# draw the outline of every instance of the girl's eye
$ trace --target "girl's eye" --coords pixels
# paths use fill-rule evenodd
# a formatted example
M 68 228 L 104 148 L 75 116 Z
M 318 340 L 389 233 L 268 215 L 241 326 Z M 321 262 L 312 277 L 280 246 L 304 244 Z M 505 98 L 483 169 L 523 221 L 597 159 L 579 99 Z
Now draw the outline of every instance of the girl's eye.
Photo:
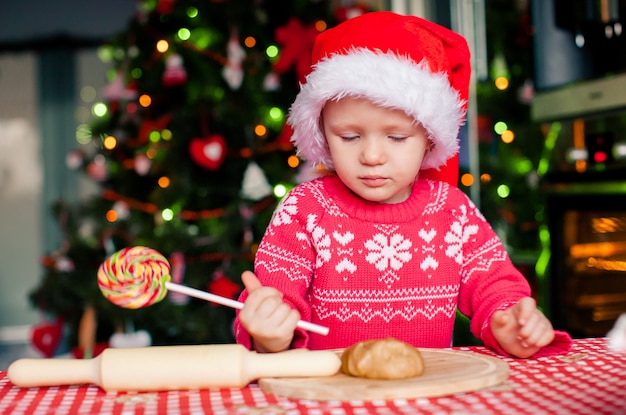
M 404 141 L 408 138 L 405 136 L 389 136 L 389 138 L 393 141 L 400 142 L 403 141 Z
M 344 141 L 351 141 L 356 139 L 359 137 L 356 135 L 352 136 L 341 136 L 341 139 Z

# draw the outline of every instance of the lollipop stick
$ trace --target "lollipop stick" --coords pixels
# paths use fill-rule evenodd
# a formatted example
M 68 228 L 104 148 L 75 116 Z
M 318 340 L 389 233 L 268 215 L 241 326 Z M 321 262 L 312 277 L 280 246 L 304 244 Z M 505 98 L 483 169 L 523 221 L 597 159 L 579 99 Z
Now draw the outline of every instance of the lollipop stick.
M 207 292 L 171 282 L 166 282 L 165 285 L 168 291 L 172 291 L 210 302 L 215 303 L 236 309 L 243 309 L 244 304 L 238 301 L 234 300 Z M 323 335 L 327 335 L 329 331 L 329 328 L 305 321 L 301 320 L 297 322 L 297 327 L 316 333 Z

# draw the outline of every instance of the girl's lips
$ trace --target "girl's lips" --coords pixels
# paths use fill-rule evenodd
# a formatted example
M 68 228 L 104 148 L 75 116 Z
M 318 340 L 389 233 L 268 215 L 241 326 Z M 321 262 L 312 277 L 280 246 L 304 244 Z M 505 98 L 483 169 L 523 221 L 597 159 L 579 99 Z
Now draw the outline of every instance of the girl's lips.
M 363 177 L 360 177 L 360 180 L 366 185 L 370 187 L 379 187 L 385 184 L 387 180 L 385 177 L 375 176 L 367 176 Z

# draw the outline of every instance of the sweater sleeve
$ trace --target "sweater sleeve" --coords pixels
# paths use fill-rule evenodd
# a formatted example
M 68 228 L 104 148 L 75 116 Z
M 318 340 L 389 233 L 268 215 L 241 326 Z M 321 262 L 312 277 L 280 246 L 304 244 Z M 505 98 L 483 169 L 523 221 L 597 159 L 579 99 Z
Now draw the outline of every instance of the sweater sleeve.
M 497 235 L 472 202 L 468 198 L 465 203 L 467 213 L 464 225 L 464 234 L 474 236 L 468 237 L 464 246 L 460 296 L 459 301 L 459 310 L 471 319 L 470 327 L 473 334 L 487 346 L 504 355 L 508 355 L 498 343 L 491 330 L 491 320 L 494 313 L 499 310 L 507 309 L 523 298 L 531 295 L 531 290 L 527 280 L 512 263 L 505 249 Z M 546 355 L 567 352 L 571 344 L 571 339 L 567 333 L 561 332 L 556 332 L 554 341 L 549 345 L 543 348 L 536 355 Z
M 263 237 L 255 256 L 254 272 L 264 286 L 272 286 L 284 294 L 283 300 L 299 312 L 302 320 L 310 321 L 311 315 L 311 310 L 306 296 L 313 277 L 313 271 L 315 263 L 315 244 L 306 228 L 307 224 L 307 218 L 314 213 L 307 213 L 312 197 L 307 199 L 306 186 L 301 185 L 292 190 L 281 202 L 276 209 Z M 234 331 L 236 342 L 250 349 L 252 345 L 252 339 L 239 320 L 239 311 L 234 322 Z M 295 333 L 292 348 L 306 347 L 308 340 L 308 332 L 298 328 Z M 239 298 L 240 302 L 245 302 L 249 292 L 244 289 Z

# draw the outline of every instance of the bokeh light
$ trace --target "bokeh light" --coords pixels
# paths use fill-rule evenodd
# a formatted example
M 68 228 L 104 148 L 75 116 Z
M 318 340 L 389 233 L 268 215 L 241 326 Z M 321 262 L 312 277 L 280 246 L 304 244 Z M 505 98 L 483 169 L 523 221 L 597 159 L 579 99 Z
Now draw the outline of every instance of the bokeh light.
M 272 45 L 266 48 L 266 54 L 270 59 L 270 60 L 274 59 L 278 56 L 279 52 L 278 46 Z
M 467 187 L 472 186 L 474 183 L 474 179 L 473 175 L 469 173 L 466 173 L 461 176 L 460 180 L 463 185 Z
M 161 188 L 165 188 L 169 187 L 171 182 L 168 176 L 163 176 L 158 179 L 158 184 Z
M 114 136 L 110 135 L 106 137 L 105 137 L 103 141 L 103 145 L 105 149 L 110 150 L 114 149 L 117 145 L 117 140 Z
M 97 117 L 104 117 L 108 112 L 108 108 L 106 104 L 99 102 L 92 106 L 92 113 Z
M 253 48 L 256 44 L 257 43 L 255 38 L 251 36 L 247 36 L 244 41 L 244 45 L 249 48 Z
M 297 156 L 293 155 L 292 155 L 288 157 L 287 164 L 292 168 L 297 168 L 300 164 L 300 160 Z
M 505 77 L 499 77 L 494 80 L 495 87 L 499 90 L 505 90 L 508 88 L 509 84 L 509 80 Z
M 144 107 L 149 107 L 151 104 L 152 100 L 150 96 L 146 94 L 144 94 L 139 97 L 139 104 Z
M 500 136 L 503 143 L 509 144 L 513 142 L 515 137 L 513 132 L 514 131 L 506 129 Z
M 510 190 L 509 186 L 505 185 L 506 184 L 502 184 L 498 186 L 496 190 L 497 195 L 501 198 L 507 198 L 510 194 Z
M 499 121 L 494 124 L 494 131 L 499 135 L 503 134 L 508 128 L 507 124 L 506 123 L 502 121 Z
M 161 217 L 166 221 L 171 221 L 174 217 L 174 213 L 172 209 L 166 208 L 161 213 Z
M 282 184 L 278 184 L 273 188 L 273 192 L 274 194 L 277 198 L 281 198 L 287 194 L 287 190 L 288 191 L 286 186 Z
M 166 53 L 169 48 L 169 42 L 166 42 L 168 41 L 162 39 L 157 42 L 156 47 L 157 51 L 158 51 L 161 53 Z

